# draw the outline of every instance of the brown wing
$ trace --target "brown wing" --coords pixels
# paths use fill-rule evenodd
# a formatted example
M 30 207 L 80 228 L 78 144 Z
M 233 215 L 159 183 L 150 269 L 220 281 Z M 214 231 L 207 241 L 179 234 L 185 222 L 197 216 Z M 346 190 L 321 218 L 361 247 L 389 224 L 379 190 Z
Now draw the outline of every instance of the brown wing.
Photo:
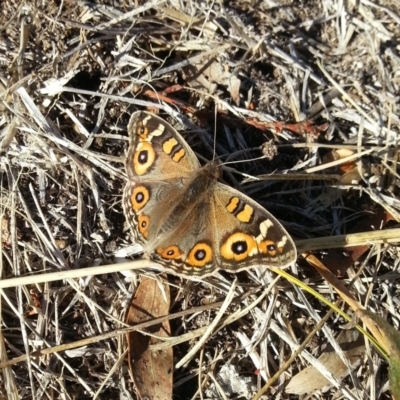
M 194 153 L 177 131 L 162 119 L 153 114 L 139 111 L 132 115 L 128 128 L 130 143 L 126 161 L 126 168 L 128 176 L 128 182 L 125 188 L 123 205 L 126 217 L 137 240 L 147 248 L 157 237 L 160 228 L 168 217 L 182 193 L 195 172 L 199 169 L 199 163 Z
M 160 238 L 152 253 L 152 259 L 161 264 L 165 265 L 179 275 L 206 276 L 211 274 L 218 269 L 235 272 L 256 266 L 277 267 L 284 267 L 296 261 L 296 248 L 290 236 L 278 221 L 267 211 L 249 197 L 230 187 L 213 181 L 209 187 L 209 191 L 194 204 L 188 213 L 184 224 L 177 225 L 175 229 Z

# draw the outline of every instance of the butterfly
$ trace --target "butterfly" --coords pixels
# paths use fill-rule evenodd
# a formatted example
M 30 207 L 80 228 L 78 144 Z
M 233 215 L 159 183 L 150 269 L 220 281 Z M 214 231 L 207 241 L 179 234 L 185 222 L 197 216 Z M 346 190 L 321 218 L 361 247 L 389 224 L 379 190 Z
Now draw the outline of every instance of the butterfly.
M 272 267 L 286 267 L 296 260 L 297 252 L 293 240 L 283 227 L 266 209 L 244 194 L 233 188 L 218 181 L 221 167 L 217 162 L 213 161 L 202 166 L 190 146 L 176 130 L 162 118 L 147 112 L 139 111 L 132 114 L 128 127 L 129 138 L 130 142 L 126 160 L 126 168 L 128 181 L 123 194 L 123 207 L 126 218 L 136 241 L 141 244 L 151 260 L 162 266 L 165 271 L 184 277 L 206 277 L 220 270 L 236 272 L 257 266 Z

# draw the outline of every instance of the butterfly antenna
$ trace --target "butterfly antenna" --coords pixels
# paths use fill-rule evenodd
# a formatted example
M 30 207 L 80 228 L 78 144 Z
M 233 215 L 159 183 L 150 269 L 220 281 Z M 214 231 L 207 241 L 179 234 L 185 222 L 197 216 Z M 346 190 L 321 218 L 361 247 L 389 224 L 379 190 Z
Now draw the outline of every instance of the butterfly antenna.
M 217 105 L 215 105 L 214 113 L 215 111 L 214 120 L 214 134 L 213 151 L 213 161 L 215 161 L 216 157 L 216 134 L 217 116 Z

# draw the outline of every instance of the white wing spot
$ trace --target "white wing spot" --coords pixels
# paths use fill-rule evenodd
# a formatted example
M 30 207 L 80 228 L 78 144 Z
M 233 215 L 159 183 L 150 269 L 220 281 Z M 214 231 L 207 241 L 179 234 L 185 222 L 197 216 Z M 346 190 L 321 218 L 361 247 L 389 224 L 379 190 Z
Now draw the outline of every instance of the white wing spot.
M 268 229 L 274 225 L 272 221 L 268 219 L 261 223 L 259 227 L 260 229 L 260 234 L 256 239 L 257 243 L 259 243 L 267 237 Z
M 149 136 L 150 142 L 153 137 L 160 136 L 164 133 L 165 127 L 161 124 L 159 124 L 157 129 L 149 133 Z
M 143 118 L 142 122 L 144 127 L 145 125 L 146 127 L 146 125 L 148 121 L 148 120 L 152 118 L 152 115 L 148 115 L 144 118 Z
M 259 251 L 257 247 L 255 247 L 249 252 L 248 256 L 251 257 L 257 255 Z
M 281 240 L 277 243 L 277 247 L 279 248 L 283 248 L 286 244 L 288 240 L 288 237 L 285 235 L 284 235 Z

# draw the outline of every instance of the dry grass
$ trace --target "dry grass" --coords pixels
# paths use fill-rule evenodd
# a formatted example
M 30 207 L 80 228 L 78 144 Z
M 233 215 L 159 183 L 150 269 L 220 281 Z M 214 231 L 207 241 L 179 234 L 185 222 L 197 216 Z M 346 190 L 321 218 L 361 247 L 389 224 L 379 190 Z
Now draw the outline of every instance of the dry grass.
M 167 120 L 176 117 L 188 143 L 206 159 L 212 159 L 215 136 L 217 155 L 234 162 L 225 180 L 246 192 L 277 216 L 304 248 L 314 249 L 318 257 L 325 246 L 312 245 L 312 239 L 346 234 L 361 221 L 373 215 L 381 216 L 373 230 L 380 229 L 381 220 L 399 221 L 399 177 L 397 145 L 400 121 L 400 17 L 397 0 L 359 1 L 330 0 L 295 2 L 280 0 L 221 2 L 162 1 L 97 3 L 82 1 L 21 2 L 2 0 L 0 20 L 0 158 L 1 185 L 0 208 L 2 244 L 1 279 L 113 264 L 131 251 L 132 245 L 122 212 L 121 197 L 126 177 L 123 164 L 127 142 L 126 127 L 131 113 L 138 109 L 158 109 Z M 0 399 L 136 399 L 125 358 L 124 313 L 142 274 L 129 277 L 102 269 L 100 275 L 66 279 L 44 283 L 28 283 L 1 290 Z M 225 398 L 251 398 L 281 367 L 328 311 L 327 307 L 284 280 L 274 281 L 273 274 L 239 273 L 235 297 L 215 332 L 184 366 L 175 371 L 175 399 L 205 398 Z M 222 274 L 198 283 L 171 277 L 173 305 L 171 312 L 176 364 L 193 349 L 218 312 L 235 276 Z M 343 279 L 360 303 L 399 327 L 399 249 L 393 236 L 389 245 L 375 245 L 348 269 Z M 353 373 L 326 386 L 324 392 L 313 392 L 312 399 L 389 399 L 386 361 L 371 347 L 367 345 Z M 301 394 L 287 394 L 284 382 L 312 363 L 334 343 L 344 320 L 332 314 L 307 346 L 269 389 L 265 398 L 287 399 L 306 398 Z M 301 258 L 291 272 L 333 302 L 336 294 Z M 269 146 L 270 161 L 262 157 L 261 147 L 271 139 L 279 152 Z M 346 162 L 350 169 L 342 176 L 339 167 Z M 269 130 L 275 121 L 291 123 Z M 296 175 L 284 180 L 280 174 L 288 172 Z M 357 243 L 371 245 L 368 237 Z M 196 387 L 202 381 L 202 398 Z

